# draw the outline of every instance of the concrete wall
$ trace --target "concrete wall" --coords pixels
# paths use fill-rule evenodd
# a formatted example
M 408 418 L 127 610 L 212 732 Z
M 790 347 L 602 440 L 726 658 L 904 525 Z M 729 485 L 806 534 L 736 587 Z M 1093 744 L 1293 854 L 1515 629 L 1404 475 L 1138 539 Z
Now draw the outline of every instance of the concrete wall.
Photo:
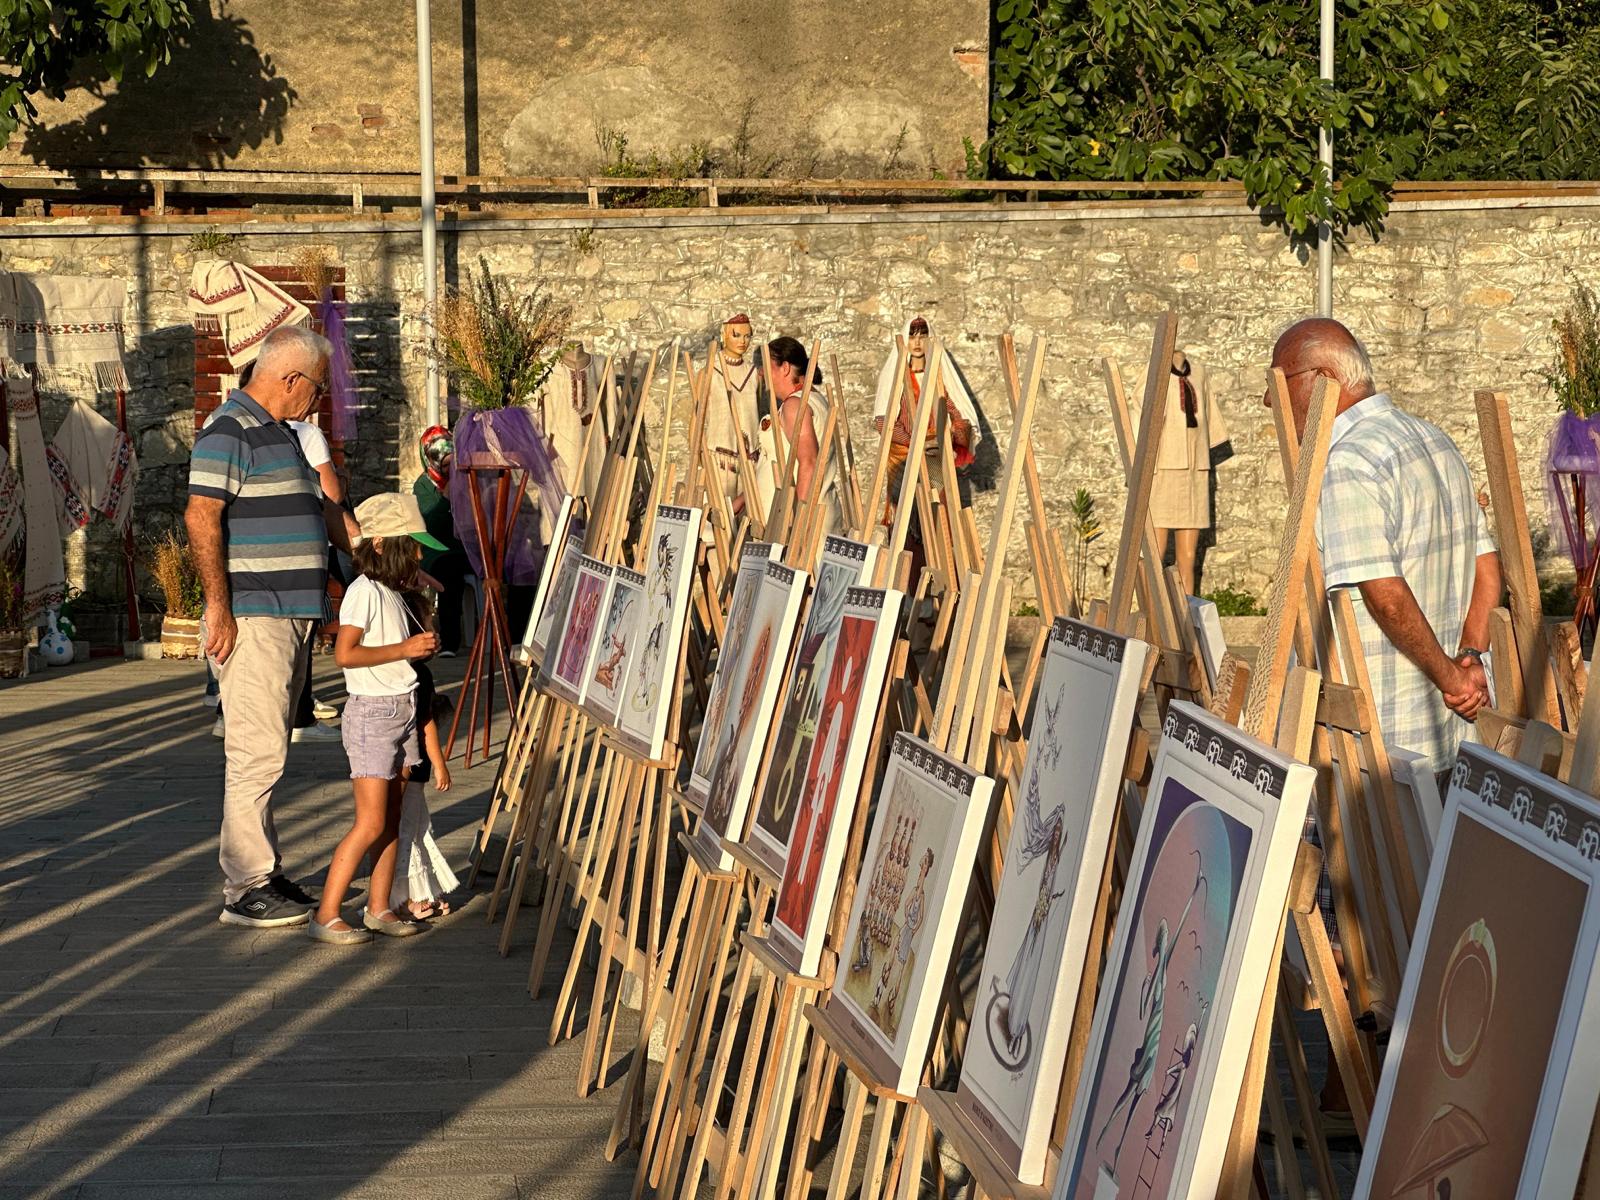
M 594 226 L 569 222 L 499 222 L 446 236 L 446 261 L 473 265 L 481 255 L 513 280 L 545 280 L 574 305 L 577 330 L 601 351 L 683 337 L 699 350 L 725 315 L 747 309 L 760 335 L 821 336 L 838 362 L 859 454 L 871 460 L 871 389 L 893 332 L 906 315 L 921 312 L 950 343 L 984 413 L 988 451 L 1003 447 L 1009 422 L 997 371 L 996 334 L 1014 329 L 1023 348 L 1035 332 L 1049 338 L 1043 404 L 1035 424 L 1040 474 L 1056 515 L 1079 485 L 1095 494 L 1109 534 L 1093 546 L 1092 590 L 1103 591 L 1124 500 L 1097 360 L 1111 354 L 1132 379 L 1141 370 L 1155 313 L 1170 305 L 1179 313 L 1180 344 L 1209 365 L 1232 431 L 1235 456 L 1217 472 L 1217 531 L 1204 563 L 1203 587 L 1232 584 L 1263 595 L 1274 566 L 1283 497 L 1270 418 L 1260 404 L 1262 369 L 1274 337 L 1314 296 L 1313 276 L 1278 235 L 1241 210 L 1131 207 L 1090 213 L 937 213 L 609 218 Z M 1600 205 L 1399 210 L 1382 244 L 1358 241 L 1339 257 L 1336 309 L 1370 345 L 1382 386 L 1456 437 L 1482 478 L 1471 392 L 1486 385 L 1509 391 L 1536 538 L 1547 520 L 1538 466 L 1554 410 L 1534 370 L 1550 360 L 1549 321 L 1566 301 L 1573 273 L 1594 283 Z M 13 225 L 0 230 L 0 264 L 10 269 L 123 275 L 131 280 L 131 312 L 140 331 L 132 355 L 134 421 L 145 470 L 137 500 L 142 532 L 174 519 L 192 427 L 192 343 L 182 296 L 192 259 L 186 229 L 90 235 Z M 357 496 L 413 474 L 421 361 L 415 345 L 420 275 L 415 231 L 330 225 L 246 237 L 247 256 L 261 264 L 283 263 L 306 242 L 329 246 L 346 269 L 366 407 L 353 457 Z M 986 452 L 972 470 L 981 522 L 988 517 L 998 456 Z M 1026 564 L 1020 529 L 1009 564 Z
M 591 172 L 599 163 L 595 134 L 599 126 L 624 131 L 635 154 L 674 153 L 694 141 L 710 143 L 733 170 L 731 147 L 748 115 L 748 169 L 788 174 L 880 174 L 891 168 L 925 177 L 931 167 L 960 168 L 963 135 L 981 141 L 986 133 L 988 5 L 981 0 L 907 0 L 890 8 L 838 0 L 762 0 L 737 6 L 685 0 L 590 5 L 569 0 L 463 0 L 432 4 L 437 165 L 443 173 L 553 175 Z M 42 126 L 0 148 L 0 162 L 44 162 L 56 166 L 229 166 L 254 169 L 415 171 L 417 163 L 415 24 L 408 0 L 201 0 L 195 29 L 157 77 L 41 105 Z

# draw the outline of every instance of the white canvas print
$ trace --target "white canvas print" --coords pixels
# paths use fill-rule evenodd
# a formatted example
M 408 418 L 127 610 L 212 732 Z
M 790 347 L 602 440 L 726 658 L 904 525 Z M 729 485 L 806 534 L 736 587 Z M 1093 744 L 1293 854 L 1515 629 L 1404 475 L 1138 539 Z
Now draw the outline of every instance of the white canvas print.
M 688 790 L 690 797 L 702 806 L 710 788 L 714 749 L 727 705 L 731 682 L 739 673 L 741 655 L 747 648 L 747 636 L 757 595 L 761 588 L 767 565 L 781 554 L 782 547 L 776 543 L 747 542 L 742 549 L 728 608 L 720 650 L 692 767 Z
M 581 514 L 581 502 L 568 495 L 563 498 L 540 570 L 540 574 L 528 620 L 520 641 L 513 651 L 514 660 L 522 664 L 538 661 L 532 649 L 564 554 L 564 548 L 572 532 L 583 533 L 584 523 Z
M 1597 960 L 1600 949 L 1600 803 L 1490 750 L 1464 745 L 1452 770 L 1447 799 L 1354 1194 L 1358 1200 L 1492 1197 L 1496 1200 L 1571 1200 L 1583 1165 L 1600 1086 L 1593 1062 L 1600 1043 Z
M 663 752 L 667 727 L 678 686 L 677 669 L 687 615 L 702 514 L 701 509 L 659 505 L 651 531 L 644 572 L 646 579 L 640 630 L 643 638 L 632 660 L 620 709 L 619 732 L 653 760 Z
M 724 870 L 732 867 L 732 859 L 722 847 L 722 838 L 742 839 L 751 795 L 786 672 L 793 639 L 808 579 L 806 573 L 777 563 L 768 563 L 751 614 L 747 648 L 741 653 L 737 674 L 730 679 L 725 715 L 713 749 L 711 782 L 694 838 L 705 860 Z
M 605 725 L 614 727 L 631 654 L 639 639 L 637 634 L 645 582 L 644 575 L 619 566 L 614 571 L 613 588 L 605 606 L 606 614 L 580 701 L 591 716 Z
M 824 541 L 808 610 L 780 710 L 772 750 L 758 788 L 747 845 L 775 876 L 783 873 L 819 727 L 824 684 L 828 678 L 839 635 L 846 593 L 850 588 L 869 584 L 876 559 L 877 546 L 829 535 Z
M 1119 800 L 1125 757 L 1149 646 L 1084 623 L 1058 617 L 1047 641 L 1046 660 L 1033 704 L 1026 758 L 978 988 L 972 1031 L 967 1041 L 960 1080 L 960 1102 L 998 1155 L 1025 1185 L 1041 1183 L 1074 1011 L 1109 838 Z
M 818 970 L 825 935 L 833 913 L 843 862 L 876 726 L 875 714 L 881 698 L 903 598 L 898 591 L 852 587 L 846 595 L 837 648 L 821 692 L 818 735 L 813 741 L 789 851 L 782 873 L 771 930 L 771 938 L 799 973 L 812 976 Z
M 563 633 L 558 648 L 553 644 L 546 660 L 549 671 L 546 683 L 551 693 L 573 704 L 578 702 L 602 624 L 606 618 L 614 571 L 611 565 L 586 555 L 581 558 L 578 575 L 563 623 Z
M 567 611 L 576 582 L 584 544 L 584 535 L 576 530 L 569 530 L 569 534 L 563 545 L 550 591 L 530 647 L 530 660 L 539 667 L 542 675 L 548 675 L 547 660 L 552 650 L 551 641 L 558 641 L 562 629 L 561 622 Z
M 959 922 L 994 784 L 916 738 L 897 733 L 885 773 L 828 1008 L 851 1029 L 863 1058 L 884 1083 L 902 1094 L 914 1094 L 924 1066 Z
M 1187 599 L 1191 624 L 1196 634 L 1207 674 L 1209 686 L 1215 689 L 1221 669 L 1222 658 L 1227 649 L 1218 610 L 1213 601 L 1190 595 Z
M 1192 704 L 1173 701 L 1168 710 L 1105 969 L 1054 1191 L 1055 1200 L 1211 1200 L 1215 1195 L 1316 773 Z

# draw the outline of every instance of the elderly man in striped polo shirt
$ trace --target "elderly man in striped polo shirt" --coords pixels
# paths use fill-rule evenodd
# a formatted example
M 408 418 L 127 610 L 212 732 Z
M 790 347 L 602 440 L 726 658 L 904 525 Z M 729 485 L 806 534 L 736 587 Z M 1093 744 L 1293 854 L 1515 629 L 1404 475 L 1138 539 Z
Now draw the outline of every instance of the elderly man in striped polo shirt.
M 1448 772 L 1470 722 L 1490 697 L 1483 662 L 1491 610 L 1499 602 L 1502 581 L 1499 561 L 1463 457 L 1449 436 L 1436 426 L 1399 408 L 1387 393 L 1377 391 L 1368 352 L 1346 327 L 1332 319 L 1314 318 L 1295 323 L 1278 339 L 1272 362 L 1285 373 L 1296 426 L 1303 429 L 1315 380 L 1324 376 L 1339 384 L 1340 394 L 1315 528 L 1327 587 L 1354 589 L 1356 619 L 1371 680 L 1374 706 L 1386 743 L 1427 756 L 1436 772 Z
M 219 677 L 224 708 L 226 772 L 219 860 L 225 878 L 221 921 L 255 928 L 304 924 L 315 901 L 283 875 L 271 800 L 286 763 L 294 702 L 309 666 L 310 634 L 325 617 L 327 542 L 348 550 L 357 527 L 343 510 L 325 497 L 287 421 L 308 419 L 328 384 L 330 343 L 302 327 L 281 327 L 265 338 L 246 389 L 235 390 L 196 439 L 191 461 L 186 527 L 206 598 L 207 653 Z

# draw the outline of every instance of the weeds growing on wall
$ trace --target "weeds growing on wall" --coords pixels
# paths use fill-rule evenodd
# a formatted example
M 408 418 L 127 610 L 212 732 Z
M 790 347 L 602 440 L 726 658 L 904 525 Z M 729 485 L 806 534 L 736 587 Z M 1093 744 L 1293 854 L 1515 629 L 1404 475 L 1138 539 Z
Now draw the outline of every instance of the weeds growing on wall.
M 1266 615 L 1266 610 L 1262 608 L 1253 594 L 1227 585 L 1205 594 L 1203 598 L 1210 601 L 1216 606 L 1219 616 L 1228 617 L 1249 617 Z

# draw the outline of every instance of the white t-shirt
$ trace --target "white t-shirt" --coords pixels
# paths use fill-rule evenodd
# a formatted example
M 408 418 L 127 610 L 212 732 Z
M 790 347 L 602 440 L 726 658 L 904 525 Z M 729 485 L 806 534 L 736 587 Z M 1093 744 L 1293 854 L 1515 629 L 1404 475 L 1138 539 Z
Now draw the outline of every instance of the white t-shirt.
M 403 602 L 395 591 L 362 575 L 346 591 L 339 609 L 339 625 L 357 627 L 363 631 L 360 644 L 367 647 L 390 646 L 404 641 L 416 631 Z M 409 694 L 417 688 L 417 674 L 409 662 L 400 660 L 373 667 L 344 668 L 346 691 L 352 695 L 380 696 Z
M 321 466 L 331 463 L 331 449 L 326 437 L 314 423 L 306 421 L 288 421 L 287 423 L 296 435 L 302 452 L 311 468 L 317 471 Z

